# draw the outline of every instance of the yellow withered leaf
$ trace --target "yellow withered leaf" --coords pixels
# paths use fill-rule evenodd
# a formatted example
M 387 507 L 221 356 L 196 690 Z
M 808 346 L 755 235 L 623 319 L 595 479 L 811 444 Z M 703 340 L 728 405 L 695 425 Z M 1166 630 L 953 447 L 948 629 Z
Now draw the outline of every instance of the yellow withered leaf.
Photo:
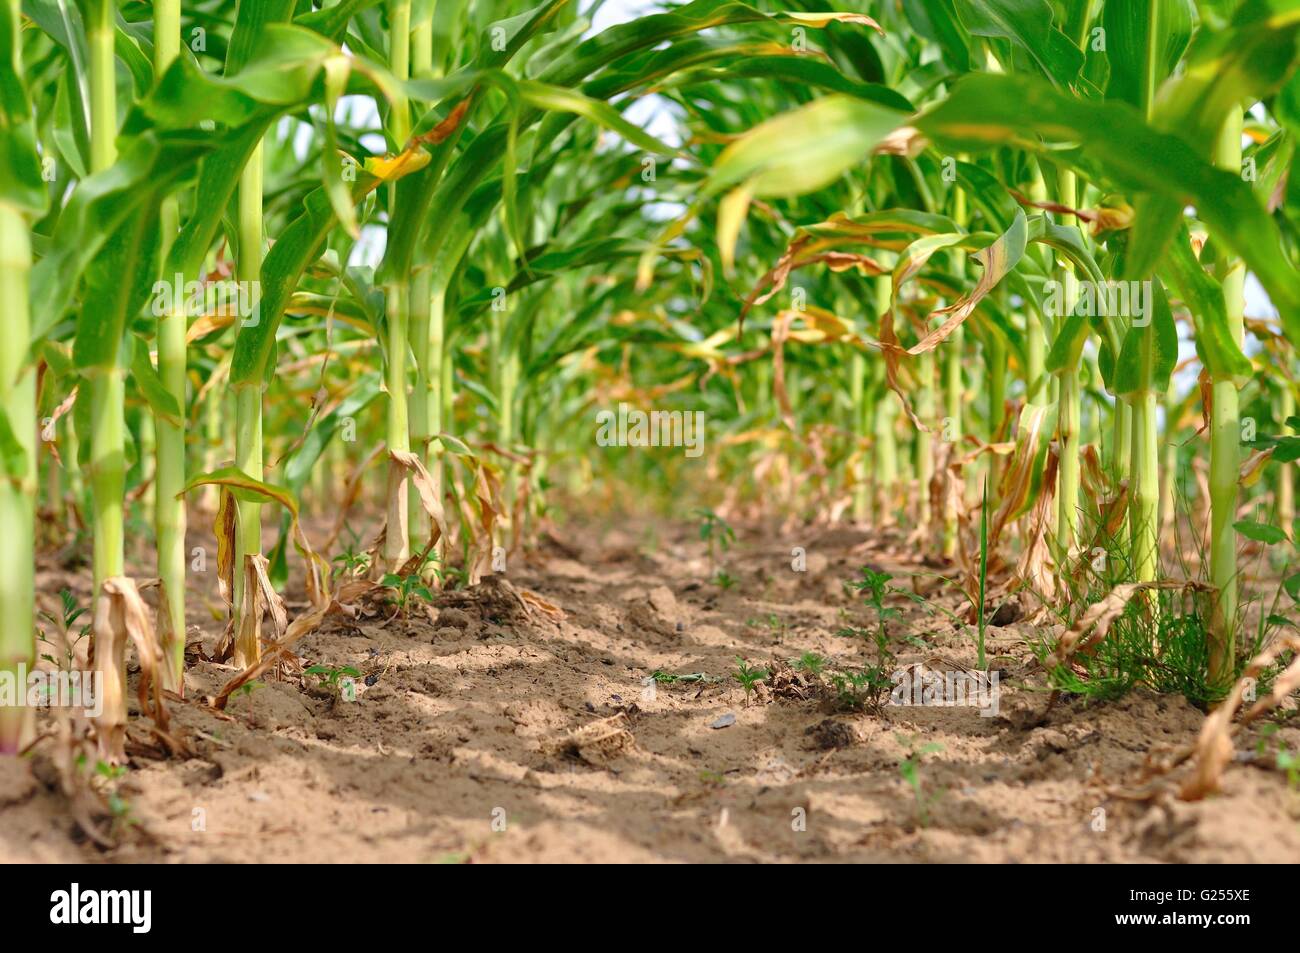
M 366 157 L 363 166 L 367 173 L 384 182 L 394 181 L 419 170 L 428 164 L 431 159 L 430 154 L 424 150 L 413 146 L 396 155 L 391 155 L 380 157 Z

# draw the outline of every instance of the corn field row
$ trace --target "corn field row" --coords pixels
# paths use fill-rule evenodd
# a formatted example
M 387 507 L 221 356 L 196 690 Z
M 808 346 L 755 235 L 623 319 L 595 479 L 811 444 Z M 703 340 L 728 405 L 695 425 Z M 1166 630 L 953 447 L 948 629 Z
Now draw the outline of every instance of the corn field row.
M 691 0 L 598 29 L 601 4 L 481 0 L 0 0 L 0 669 L 33 668 L 47 651 L 36 582 L 37 551 L 71 547 L 94 572 L 88 663 L 105 678 L 107 704 L 92 729 L 101 760 L 124 759 L 128 646 L 140 662 L 140 706 L 164 734 L 166 698 L 185 695 L 187 591 L 219 592 L 223 614 L 219 657 L 253 678 L 367 583 L 473 586 L 534 545 L 562 508 L 650 498 L 675 514 L 694 495 L 741 519 L 854 524 L 900 535 L 972 593 L 1023 588 L 1077 620 L 1106 586 L 1194 585 L 1206 601 L 1207 682 L 1226 686 L 1252 646 L 1246 591 L 1256 574 L 1282 581 L 1281 626 L 1295 614 L 1296 345 L 1300 343 L 1300 184 L 1290 174 L 1300 127 L 1300 1 L 1282 0 L 908 0 L 764 3 Z M 36 733 L 31 707 L 0 706 L 0 752 L 25 751 Z M 191 534 L 215 533 L 214 573 L 203 575 Z M 356 514 L 382 514 L 380 534 L 347 543 Z

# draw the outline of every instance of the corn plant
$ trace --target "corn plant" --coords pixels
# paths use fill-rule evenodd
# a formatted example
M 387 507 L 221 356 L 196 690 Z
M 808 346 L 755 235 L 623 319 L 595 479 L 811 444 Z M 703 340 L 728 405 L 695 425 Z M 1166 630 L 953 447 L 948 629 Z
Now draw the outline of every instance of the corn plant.
M 717 565 L 742 525 L 851 523 L 940 567 L 970 599 L 984 659 L 985 596 L 1023 590 L 1066 626 L 1115 585 L 1196 582 L 1210 603 L 1185 613 L 1144 589 L 1116 631 L 1117 652 L 1175 628 L 1211 702 L 1237 671 L 1253 617 L 1242 555 L 1295 536 L 1296 346 L 1300 344 L 1300 226 L 1293 161 L 1300 121 L 1295 0 L 947 0 L 927 4 L 688 1 L 593 29 L 600 3 L 433 0 L 0 0 L 0 528 L 0 672 L 35 663 L 37 526 L 91 570 L 93 660 L 111 687 L 95 732 L 105 762 L 124 757 L 127 642 L 141 661 L 142 688 L 183 694 L 187 613 L 197 587 L 216 590 L 226 613 L 216 655 L 248 672 L 368 584 L 432 602 L 443 585 L 475 586 L 536 543 L 567 501 L 629 498 L 700 516 L 699 540 L 720 588 L 742 585 Z M 624 404 L 706 416 L 704 456 L 592 449 L 592 413 Z M 0 750 L 18 751 L 33 737 L 30 711 L 0 708 Z M 889 577 L 869 574 L 862 585 L 886 653 Z M 213 524 L 215 573 L 199 574 L 186 532 Z M 1267 550 L 1281 593 L 1300 598 L 1288 547 Z M 1100 654 L 1130 685 L 1144 681 L 1126 657 Z M 371 534 L 336 545 L 353 518 Z

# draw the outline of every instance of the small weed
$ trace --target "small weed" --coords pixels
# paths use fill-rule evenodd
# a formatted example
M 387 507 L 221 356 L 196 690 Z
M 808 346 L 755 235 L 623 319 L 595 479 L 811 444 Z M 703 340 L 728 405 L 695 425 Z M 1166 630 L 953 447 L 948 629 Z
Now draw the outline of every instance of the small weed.
M 1294 790 L 1300 790 L 1300 753 L 1291 750 L 1275 737 L 1280 727 L 1274 724 L 1264 725 L 1261 731 L 1261 736 L 1256 746 L 1257 753 L 1260 757 L 1267 758 L 1272 750 L 1275 767 L 1286 775 L 1290 787 Z
M 313 675 L 318 677 L 321 685 L 337 690 L 340 686 L 340 682 L 344 679 L 361 679 L 361 672 L 353 667 L 349 666 L 332 667 L 320 665 L 313 665 L 304 670 L 303 675 Z
M 765 619 L 751 618 L 745 623 L 752 628 L 767 628 L 776 641 L 780 642 L 785 637 L 789 630 L 789 625 L 775 613 L 769 613 Z
M 862 628 L 850 626 L 839 630 L 838 634 L 849 637 L 862 639 L 875 648 L 873 664 L 857 669 L 844 670 L 832 674 L 831 681 L 836 693 L 836 704 L 843 709 L 857 711 L 869 707 L 879 713 L 885 695 L 892 689 L 896 657 L 889 648 L 889 642 L 883 619 L 874 633 Z
M 117 792 L 117 783 L 126 775 L 126 767 L 119 765 L 112 765 L 103 761 L 96 761 L 94 772 L 106 781 L 108 789 L 105 793 L 105 799 L 109 809 L 115 821 L 125 822 L 129 823 L 130 805 L 128 800 Z
M 665 672 L 661 670 L 655 670 L 650 677 L 657 683 L 664 684 L 699 682 L 709 683 L 721 681 L 721 677 L 709 675 L 705 673 L 694 673 L 680 674 Z
M 820 676 L 828 663 L 827 659 L 814 652 L 809 651 L 803 653 L 798 659 L 793 661 L 793 668 L 813 676 Z
M 68 588 L 60 590 L 61 610 L 58 617 L 46 612 L 40 612 L 41 618 L 56 627 L 61 639 L 64 659 L 60 661 L 53 654 L 43 653 L 39 657 L 60 669 L 72 668 L 75 660 L 77 643 L 88 636 L 91 626 L 88 622 L 77 627 L 78 621 L 88 612 L 88 608 L 78 606 L 76 598 Z M 38 630 L 37 640 L 54 648 L 43 630 Z M 72 633 L 76 626 L 76 635 Z
M 836 671 L 830 674 L 832 688 L 835 693 L 835 703 L 838 708 L 848 711 L 861 711 L 869 708 L 879 712 L 882 706 L 882 697 L 893 687 L 889 672 L 877 665 L 856 669 L 845 669 Z
M 749 704 L 750 698 L 758 683 L 769 677 L 769 671 L 764 668 L 751 668 L 746 659 L 736 656 L 737 668 L 732 673 L 732 678 L 740 683 L 745 692 L 745 703 Z
M 393 594 L 388 601 L 394 605 L 399 616 L 405 616 L 416 598 L 430 604 L 435 598 L 419 572 L 403 576 L 392 573 L 385 574 L 380 581 L 380 585 L 392 590 Z
M 885 599 L 891 594 L 911 594 L 889 584 L 893 576 L 886 572 L 873 570 L 864 566 L 861 570 L 862 579 L 849 583 L 850 588 L 864 594 L 866 605 L 875 612 L 879 635 L 884 636 L 886 632 L 886 623 L 901 616 L 901 609 L 885 606 Z
M 710 509 L 701 509 L 693 510 L 693 514 L 700 519 L 699 538 L 708 544 L 710 571 L 716 580 L 725 573 L 719 567 L 720 555 L 726 553 L 735 540 L 735 533 L 729 523 Z
M 363 577 L 369 572 L 371 559 L 370 554 L 363 550 L 358 550 L 359 536 L 348 526 L 347 531 L 351 537 L 342 553 L 334 557 L 332 562 L 336 564 L 332 569 L 332 576 L 336 579 L 340 577 L 357 578 Z
M 914 806 L 917 823 L 922 828 L 929 826 L 929 807 L 942 796 L 942 790 L 928 794 L 921 777 L 920 769 L 924 756 L 943 750 L 943 745 L 936 743 L 928 743 L 919 747 L 915 745 L 916 739 L 902 735 L 896 735 L 897 741 L 908 749 L 908 757 L 899 763 L 899 774 L 912 790 L 914 797 Z

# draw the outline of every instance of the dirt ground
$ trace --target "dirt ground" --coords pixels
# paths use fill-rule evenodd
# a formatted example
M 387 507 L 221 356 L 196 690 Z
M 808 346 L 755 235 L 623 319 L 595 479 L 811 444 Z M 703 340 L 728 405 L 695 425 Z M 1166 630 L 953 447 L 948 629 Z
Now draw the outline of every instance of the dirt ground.
M 0 772 L 0 862 L 215 862 L 1293 862 L 1300 858 L 1300 797 L 1279 773 L 1249 763 L 1253 735 L 1242 738 L 1221 795 L 1196 803 L 1129 801 L 1113 793 L 1136 777 L 1148 753 L 1193 739 L 1205 716 L 1182 698 L 1139 692 L 1107 704 L 1067 698 L 1049 710 L 1031 645 L 1049 633 L 1021 623 L 989 629 L 989 653 L 1002 678 L 998 715 L 984 718 L 976 707 L 886 706 L 878 711 L 842 712 L 806 678 L 791 678 L 784 665 L 809 650 L 844 664 L 865 664 L 868 645 L 837 633 L 846 624 L 869 625 L 862 602 L 843 588 L 864 564 L 888 570 L 900 581 L 931 570 L 897 556 L 907 546 L 848 530 L 805 530 L 806 572 L 793 571 L 788 534 L 743 532 L 724 560 L 735 585 L 720 589 L 696 527 L 644 524 L 567 530 L 508 566 L 508 583 L 399 620 L 333 618 L 297 646 L 305 664 L 358 669 L 353 700 L 315 678 L 257 683 L 219 714 L 202 703 L 234 675 L 233 666 L 197 661 L 187 676 L 187 701 L 172 703 L 173 726 L 195 752 L 189 759 L 135 757 L 112 787 L 121 817 L 112 825 L 117 847 L 102 849 L 77 834 L 42 748 Z M 889 624 L 898 664 L 951 670 L 975 664 L 974 640 L 944 615 L 903 601 L 904 619 Z M 215 579 L 196 576 L 188 614 L 210 648 L 217 635 Z M 784 673 L 750 700 L 733 677 L 737 656 Z M 563 611 L 563 619 L 520 604 L 509 589 L 530 591 Z M 61 576 L 47 567 L 38 579 L 43 601 L 55 604 Z M 920 576 L 921 593 L 955 609 L 957 602 Z M 706 678 L 646 684 L 655 671 Z M 1277 737 L 1300 748 L 1300 728 L 1283 727 Z

